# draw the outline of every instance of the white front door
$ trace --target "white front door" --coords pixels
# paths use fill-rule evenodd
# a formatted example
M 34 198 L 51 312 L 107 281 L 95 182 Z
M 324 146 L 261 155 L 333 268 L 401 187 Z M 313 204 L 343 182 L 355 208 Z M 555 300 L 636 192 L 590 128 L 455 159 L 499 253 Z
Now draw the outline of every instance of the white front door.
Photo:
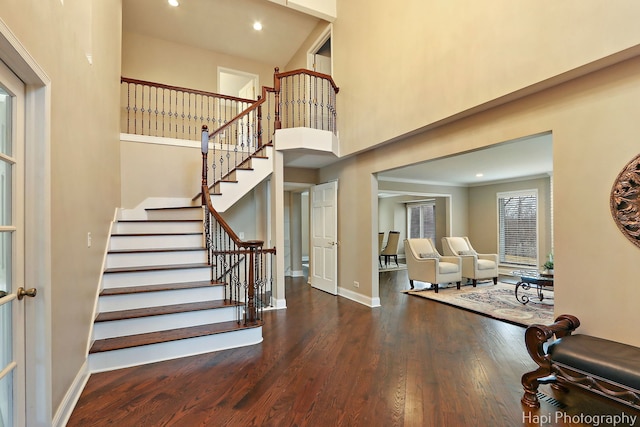
M 312 209 L 311 220 L 311 229 L 310 280 L 311 286 L 337 296 L 337 257 L 338 253 L 337 226 L 337 181 L 311 187 L 311 205 Z
M 25 351 L 25 300 L 21 291 L 26 287 L 24 281 L 24 136 L 25 87 L 22 82 L 0 61 L 0 427 L 20 426 L 26 424 Z

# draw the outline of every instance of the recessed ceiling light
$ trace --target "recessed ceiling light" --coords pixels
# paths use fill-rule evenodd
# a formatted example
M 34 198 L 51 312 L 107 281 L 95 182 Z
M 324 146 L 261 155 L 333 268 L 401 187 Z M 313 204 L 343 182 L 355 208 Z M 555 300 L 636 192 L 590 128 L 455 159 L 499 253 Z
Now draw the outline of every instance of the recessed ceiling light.
M 254 22 L 253 26 L 254 30 L 259 31 L 263 30 L 262 29 L 262 24 L 260 22 L 256 21 L 257 22 Z
M 168 0 L 169 5 L 174 6 L 172 7 L 176 7 L 180 5 L 179 4 L 178 0 Z
M 478 173 L 474 176 L 478 177 L 482 177 L 485 175 L 482 173 Z

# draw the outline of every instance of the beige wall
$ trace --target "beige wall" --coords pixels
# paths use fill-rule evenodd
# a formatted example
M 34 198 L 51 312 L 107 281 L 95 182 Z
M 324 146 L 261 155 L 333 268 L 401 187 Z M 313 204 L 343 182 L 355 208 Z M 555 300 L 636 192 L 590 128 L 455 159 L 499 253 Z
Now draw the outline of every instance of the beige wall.
M 448 202 L 446 197 L 434 197 L 414 195 L 400 195 L 391 197 L 383 197 L 378 199 L 378 232 L 385 232 L 385 245 L 388 238 L 389 231 L 400 231 L 399 243 L 397 253 L 402 255 L 405 253 L 403 242 L 407 237 L 407 203 L 429 199 L 434 199 L 436 210 L 436 237 L 434 242 L 438 250 L 442 253 L 441 241 L 441 237 L 448 234 L 449 214 L 447 207 Z
M 273 75 L 276 64 L 266 64 L 239 58 L 215 52 L 158 39 L 130 32 L 124 32 L 122 46 L 122 76 L 126 77 L 216 93 L 218 91 L 217 72 L 218 66 L 259 75 L 259 86 L 273 87 Z
M 259 219 L 256 207 L 258 202 L 254 191 L 251 191 L 243 197 L 225 212 L 221 214 L 225 220 L 237 234 L 243 233 L 243 240 L 265 240 L 266 236 L 262 232 L 258 226 Z M 259 215 L 263 216 L 262 210 Z
M 0 17 L 51 80 L 51 121 L 47 125 L 50 132 L 51 176 L 46 178 L 51 184 L 51 256 L 52 276 L 49 290 L 38 293 L 38 299 L 50 295 L 52 346 L 52 404 L 54 413 L 85 361 L 95 295 L 98 286 L 110 222 L 120 199 L 119 148 L 118 139 L 119 127 L 118 110 L 119 100 L 121 0 L 69 2 L 32 0 L 0 0 Z M 92 246 L 87 246 L 87 232 L 92 233 Z M 27 269 L 42 268 L 27 261 Z M 93 64 L 88 63 L 86 53 L 91 53 Z
M 622 168 L 638 151 L 636 137 L 640 129 L 634 113 L 640 94 L 640 58 L 636 58 L 508 104 L 358 155 L 321 170 L 320 180 L 339 179 L 339 239 L 342 243 L 340 258 L 339 285 L 359 280 L 361 292 L 377 297 L 377 289 L 363 287 L 367 282 L 377 286 L 377 277 L 372 276 L 373 269 L 359 257 L 368 249 L 362 245 L 378 230 L 371 217 L 350 215 L 354 208 L 374 210 L 377 204 L 372 192 L 362 191 L 372 185 L 370 177 L 375 172 L 424 160 L 433 159 L 550 130 L 553 134 L 554 178 L 554 210 L 556 278 L 555 314 L 572 313 L 581 319 L 583 332 L 640 346 L 640 339 L 635 328 L 637 291 L 633 278 L 640 274 L 639 251 L 617 229 L 609 211 L 609 197 L 613 181 Z M 372 241 L 370 253 L 375 256 L 375 249 Z M 454 234 L 463 234 L 464 230 L 453 230 Z
M 414 194 L 421 194 L 425 196 L 432 196 L 438 199 L 450 198 L 450 204 L 449 211 L 443 216 L 442 213 L 447 208 L 439 203 L 436 204 L 437 214 L 441 213 L 437 226 L 439 233 L 441 229 L 444 236 L 451 228 L 451 235 L 462 236 L 468 235 L 468 217 L 469 213 L 468 208 L 469 192 L 468 188 L 464 187 L 437 185 L 418 183 L 408 183 L 389 181 L 379 181 L 378 188 L 382 191 L 387 191 Z M 441 249 L 440 242 L 436 242 L 438 249 Z M 446 223 L 440 223 L 443 219 Z
M 311 47 L 314 46 L 320 37 L 327 29 L 331 24 L 325 21 L 320 21 L 288 63 L 283 69 L 281 66 L 281 71 L 286 71 L 298 69 L 307 69 L 307 54 Z
M 443 2 L 414 2 L 404 7 L 390 8 L 386 0 L 338 0 L 338 18 L 333 24 L 333 77 L 340 89 L 337 101 L 342 155 L 349 154 L 461 114 L 468 114 L 471 109 L 487 108 L 490 102 L 500 102 L 532 90 L 531 86 L 551 79 L 577 69 L 599 59 L 633 47 L 637 50 L 640 34 L 637 18 L 640 14 L 640 3 L 635 0 L 620 0 L 613 7 L 599 0 L 582 0 L 527 2 L 496 0 L 481 2 L 454 0 Z
M 148 198 L 153 197 L 176 198 L 189 198 L 197 195 L 200 191 L 202 159 L 200 148 L 135 142 L 122 141 L 120 153 L 122 184 L 121 195 L 121 208 L 134 208 Z

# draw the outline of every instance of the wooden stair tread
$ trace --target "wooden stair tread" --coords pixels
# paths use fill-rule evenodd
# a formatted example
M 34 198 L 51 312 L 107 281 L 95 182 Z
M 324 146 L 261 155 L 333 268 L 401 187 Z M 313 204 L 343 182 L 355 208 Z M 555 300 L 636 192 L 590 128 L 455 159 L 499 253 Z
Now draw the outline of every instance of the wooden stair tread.
M 96 340 L 91 347 L 89 353 L 95 353 L 122 349 L 146 345 L 169 342 L 178 340 L 205 336 L 262 326 L 262 321 L 258 321 L 255 325 L 243 325 L 235 321 L 230 321 L 212 324 L 208 324 L 183 328 L 153 332 L 128 336 L 103 339 L 104 340 Z
M 202 209 L 202 206 L 196 205 L 198 206 L 190 205 L 188 206 L 184 206 L 164 207 L 149 207 L 145 208 L 145 211 L 154 211 L 173 210 L 194 209 Z
M 100 292 L 100 296 L 104 296 L 121 295 L 139 293 L 164 291 L 175 290 L 190 289 L 213 286 L 221 286 L 225 283 L 215 283 L 199 281 L 200 282 L 192 282 L 161 284 L 122 287 L 108 288 L 104 289 Z
M 179 247 L 175 248 L 159 248 L 137 249 L 116 249 L 107 251 L 110 254 L 115 254 L 138 253 L 163 253 L 167 252 L 194 251 L 206 251 L 206 248 L 202 247 Z
M 192 264 L 163 265 L 151 266 L 125 267 L 109 268 L 105 269 L 103 273 L 121 273 L 134 272 L 157 271 L 171 270 L 182 269 L 189 269 L 202 268 L 206 267 L 210 269 L 211 265 L 204 263 L 196 263 Z
M 180 313 L 198 311 L 237 306 L 239 303 L 226 300 L 212 300 L 190 303 L 186 303 L 142 308 L 125 310 L 108 312 L 103 312 L 96 317 L 95 322 L 100 322 L 138 318 Z
M 111 237 L 125 237 L 148 236 L 178 236 L 197 235 L 201 235 L 204 233 L 201 231 L 199 232 L 165 232 L 143 233 L 119 233 L 115 232 L 111 234 Z
M 116 222 L 119 223 L 191 223 L 195 222 L 200 223 L 203 221 L 200 219 L 121 219 Z

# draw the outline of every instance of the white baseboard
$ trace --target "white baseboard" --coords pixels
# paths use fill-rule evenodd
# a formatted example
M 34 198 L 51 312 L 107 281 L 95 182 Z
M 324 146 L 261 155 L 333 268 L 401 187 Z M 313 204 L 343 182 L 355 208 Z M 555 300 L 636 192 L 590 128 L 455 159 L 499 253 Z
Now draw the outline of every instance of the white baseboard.
M 364 305 L 372 308 L 381 306 L 379 298 L 371 298 L 355 292 L 345 288 L 338 287 L 338 295 L 349 299 Z
M 90 376 L 89 367 L 86 359 L 64 397 L 56 412 L 52 421 L 52 427 L 64 427 L 67 423 Z
M 280 299 L 272 298 L 272 303 L 274 308 L 277 309 L 285 309 L 287 308 L 286 303 L 286 299 Z
M 289 276 L 292 277 L 303 277 L 305 276 L 304 271 L 295 271 L 293 270 L 289 272 Z

